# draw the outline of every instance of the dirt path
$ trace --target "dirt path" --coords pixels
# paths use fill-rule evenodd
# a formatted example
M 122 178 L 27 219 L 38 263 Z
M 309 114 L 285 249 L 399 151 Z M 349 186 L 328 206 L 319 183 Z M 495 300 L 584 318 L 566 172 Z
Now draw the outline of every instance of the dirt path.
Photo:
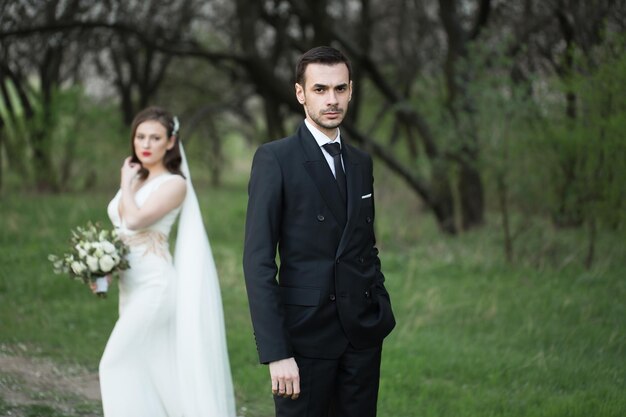
M 72 416 L 77 415 L 89 417 L 101 416 L 99 383 L 97 374 L 78 367 L 61 367 L 49 360 L 11 355 L 0 352 L 0 416 L 14 416 L 18 417 L 23 415 L 50 416 L 62 415 Z

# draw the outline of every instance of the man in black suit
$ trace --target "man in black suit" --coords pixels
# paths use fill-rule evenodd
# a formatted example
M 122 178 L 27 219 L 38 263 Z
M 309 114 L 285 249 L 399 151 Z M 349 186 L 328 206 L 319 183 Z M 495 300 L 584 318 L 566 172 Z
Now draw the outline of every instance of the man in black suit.
M 352 92 L 350 63 L 342 53 L 330 47 L 316 47 L 302 55 L 296 67 L 295 93 L 307 116 L 293 136 L 261 145 L 255 154 L 251 171 L 244 254 L 244 270 L 251 314 L 260 361 L 269 365 L 277 416 L 313 416 L 362 417 L 375 416 L 379 381 L 382 342 L 396 324 L 385 286 L 374 235 L 374 194 L 371 156 L 345 143 L 338 128 L 346 113 Z M 278 246 L 280 267 L 275 260 Z

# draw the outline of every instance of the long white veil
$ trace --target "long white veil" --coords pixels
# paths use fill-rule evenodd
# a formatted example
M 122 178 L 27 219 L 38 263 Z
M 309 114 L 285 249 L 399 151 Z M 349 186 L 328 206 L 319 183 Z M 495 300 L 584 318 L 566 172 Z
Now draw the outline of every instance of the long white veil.
M 209 241 L 205 229 L 198 202 L 192 183 L 187 161 L 182 144 L 179 140 L 182 163 L 181 169 L 187 180 L 187 191 L 180 215 L 174 261 L 178 277 L 177 288 L 177 318 L 176 333 L 181 405 L 185 417 L 236 417 L 235 400 L 226 341 L 223 310 L 218 277 Z

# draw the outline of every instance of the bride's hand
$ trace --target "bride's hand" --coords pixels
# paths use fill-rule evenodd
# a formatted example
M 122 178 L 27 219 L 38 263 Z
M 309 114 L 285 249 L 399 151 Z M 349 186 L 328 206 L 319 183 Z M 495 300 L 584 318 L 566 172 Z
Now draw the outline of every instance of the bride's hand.
M 136 162 L 132 162 L 132 157 L 127 157 L 125 160 L 123 165 L 121 169 L 121 181 L 122 185 L 127 184 L 125 185 L 130 185 L 130 184 L 141 168 L 141 164 Z
M 97 293 L 97 286 L 95 281 L 92 281 L 90 280 L 88 285 L 93 294 L 96 295 Z M 112 281 L 112 276 L 108 274 L 105 276 L 107 279 L 107 283 L 110 285 Z

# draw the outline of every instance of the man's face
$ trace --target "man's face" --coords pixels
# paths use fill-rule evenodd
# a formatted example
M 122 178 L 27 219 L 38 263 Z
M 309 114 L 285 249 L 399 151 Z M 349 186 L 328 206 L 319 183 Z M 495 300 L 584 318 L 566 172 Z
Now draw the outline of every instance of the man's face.
M 347 111 L 352 92 L 352 83 L 349 79 L 348 67 L 343 63 L 329 65 L 316 63 L 311 63 L 306 68 L 304 75 L 304 86 L 296 83 L 295 87 L 297 99 L 304 107 L 307 119 L 331 139 L 336 139 L 336 129 L 341 123 Z

